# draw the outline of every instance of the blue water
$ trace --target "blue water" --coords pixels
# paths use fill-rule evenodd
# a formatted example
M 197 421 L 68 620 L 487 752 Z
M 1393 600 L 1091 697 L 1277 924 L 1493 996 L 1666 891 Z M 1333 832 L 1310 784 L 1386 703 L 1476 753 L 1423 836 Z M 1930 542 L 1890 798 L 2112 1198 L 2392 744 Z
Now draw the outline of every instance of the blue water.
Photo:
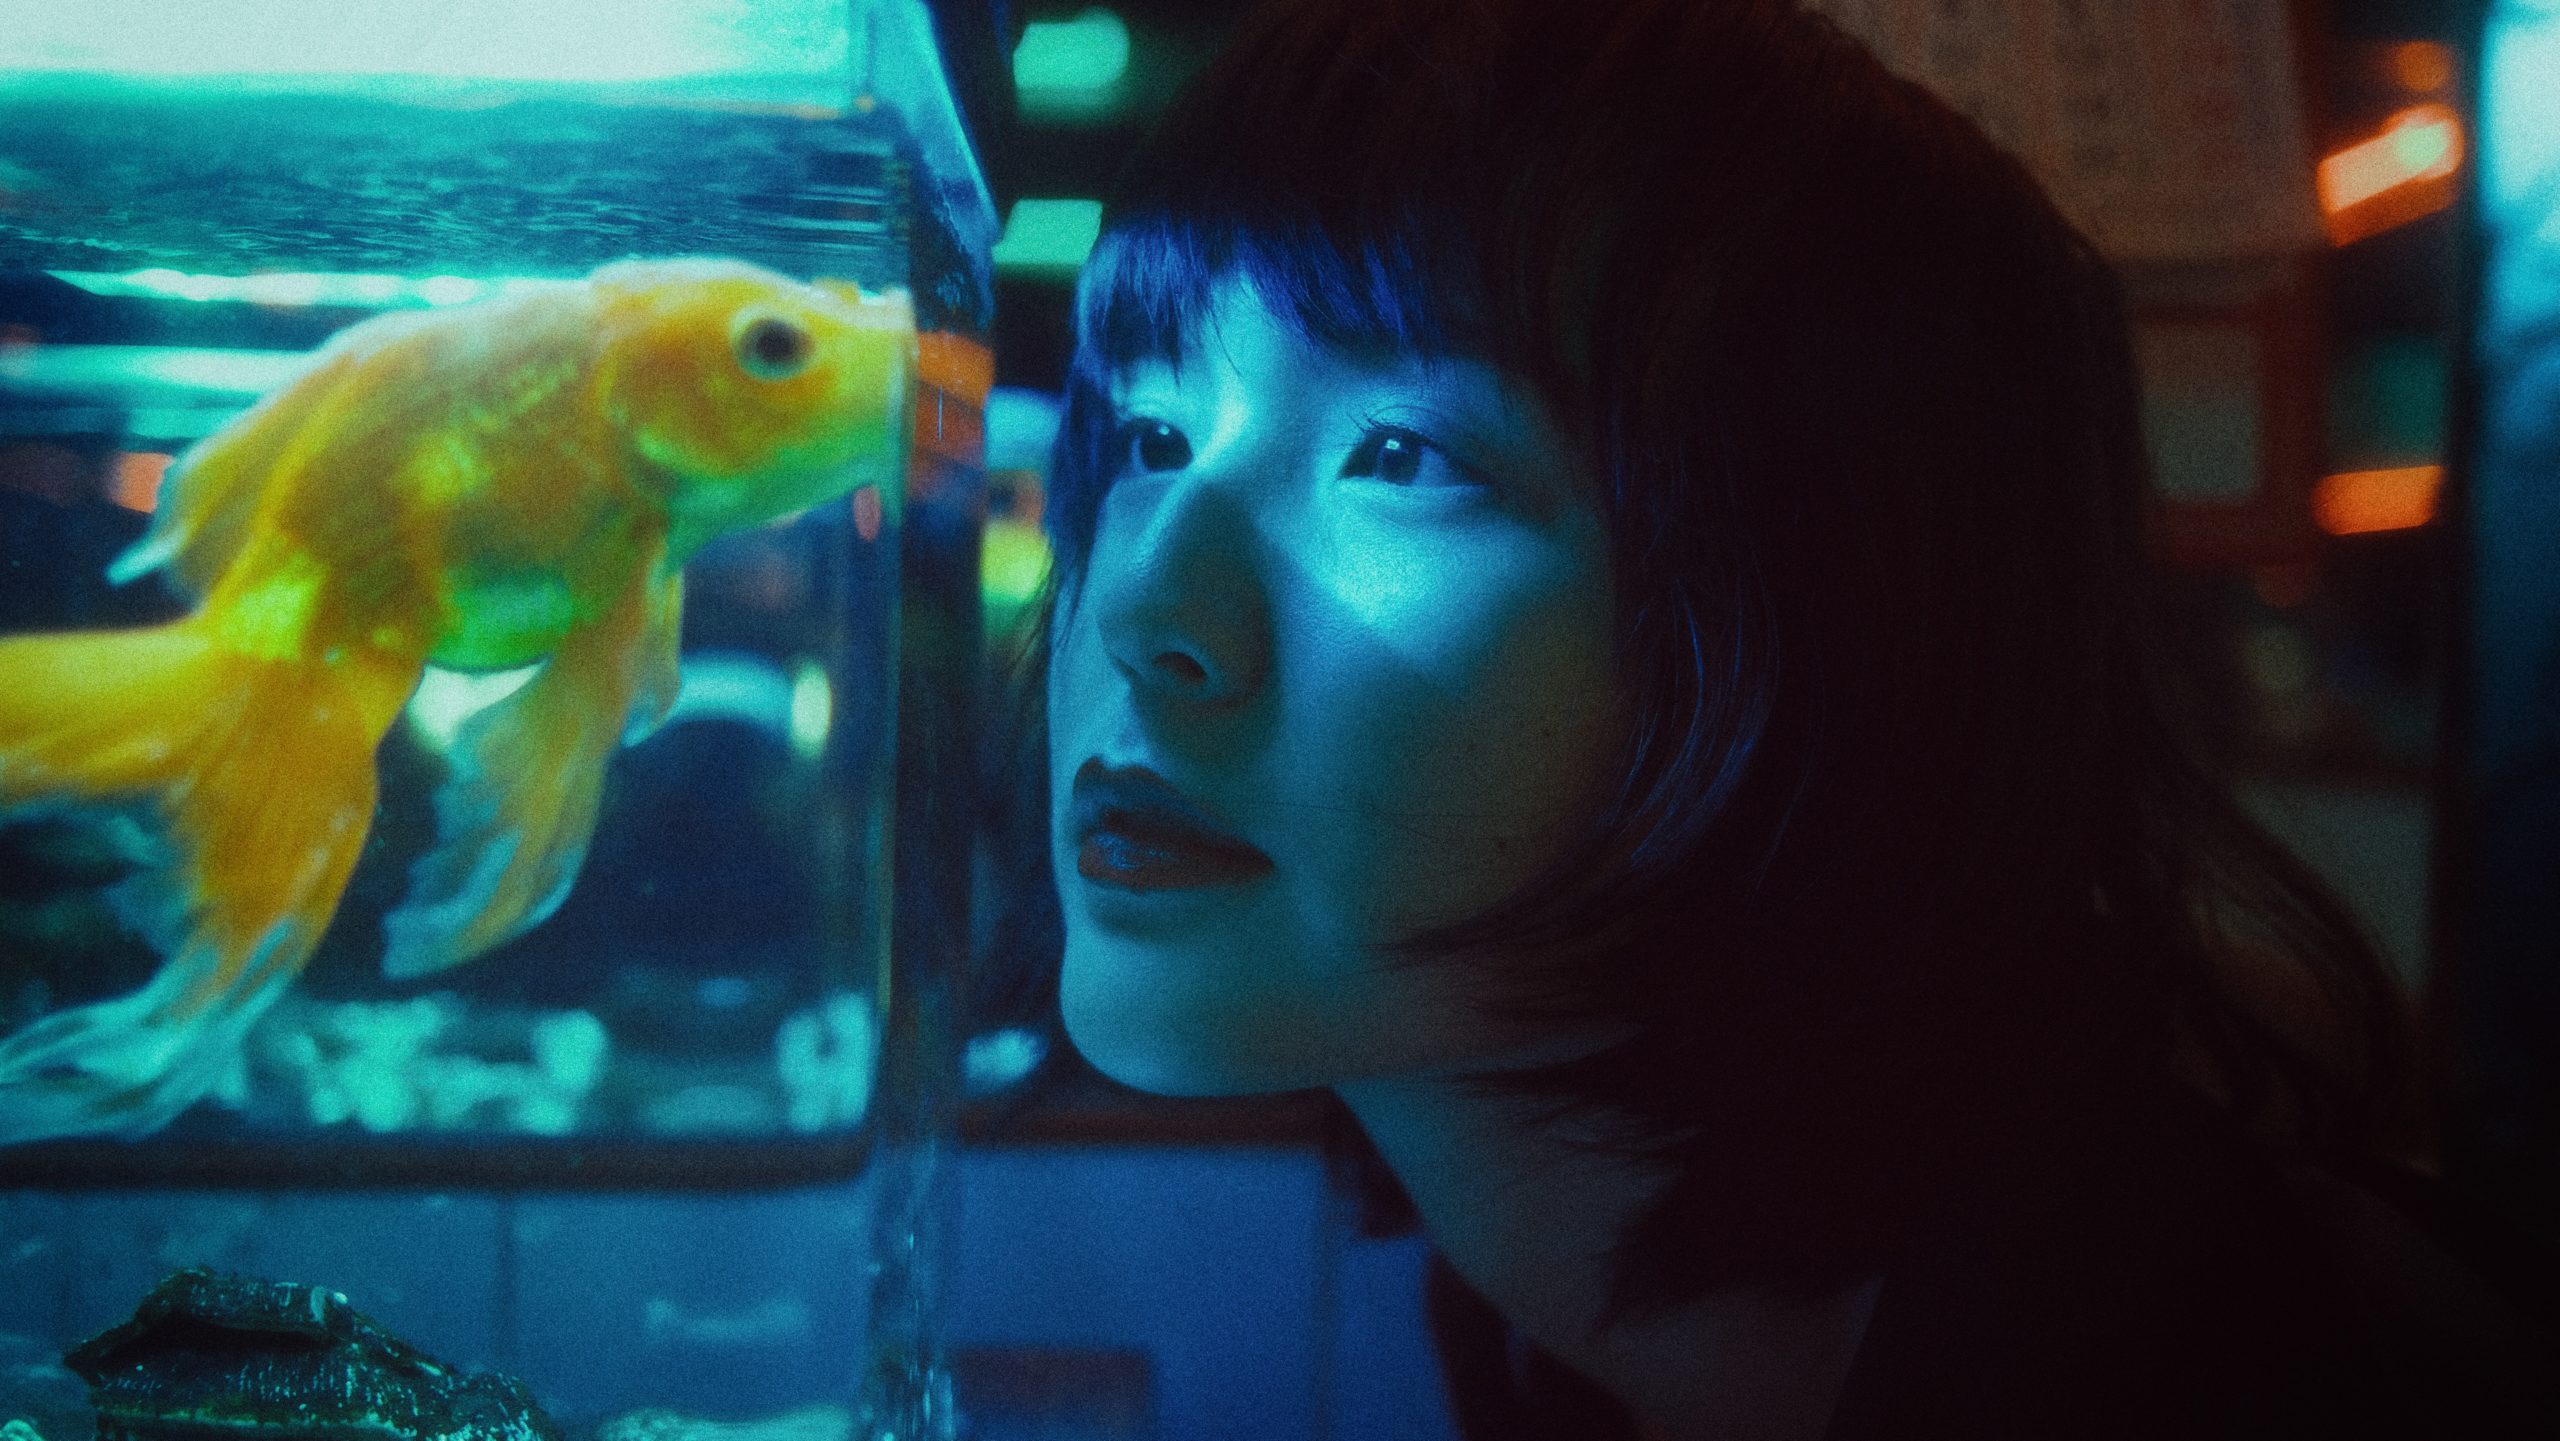
M 433 833 L 432 791 L 442 772 L 431 706 L 414 706 L 376 758 L 384 792 L 364 857 L 310 971 L 251 1037 L 236 1076 L 155 1139 L 54 1148 L 73 1169 L 199 1166 L 212 1149 L 248 1174 L 260 1165 L 521 1174 L 554 1166 L 683 1168 L 661 1142 L 783 1142 L 757 1163 L 782 1176 L 844 1170 L 863 1135 L 884 950 L 898 538 L 897 516 L 838 503 L 707 549 L 689 569 L 683 700 L 659 735 L 616 756 L 586 867 L 558 913 L 521 939 L 451 972 L 398 984 L 380 975 L 381 923 Z M 219 427 L 335 331 L 374 312 L 361 304 L 285 305 L 120 291 L 87 278 L 155 271 L 231 279 L 268 273 L 566 280 L 625 256 L 722 255 L 870 287 L 913 284 L 927 325 L 975 293 L 908 202 L 908 152 L 887 120 L 621 102 L 520 88 L 407 97 L 264 95 L 79 80 L 0 86 L 0 632 L 141 624 L 184 608 L 154 580 L 110 587 L 103 569 L 145 524 L 132 473 Z M 145 863 L 129 814 L 0 820 L 0 1032 L 140 985 L 159 958 L 116 920 L 108 890 Z
M 0 88 L 0 268 L 120 272 L 157 266 L 234 275 L 273 270 L 568 277 L 623 254 L 726 254 L 790 270 L 878 273 L 901 261 L 905 217 L 882 199 L 897 189 L 898 160 L 879 132 L 786 113 L 600 104 L 533 89 L 452 91 L 433 104 L 329 95 L 259 95 L 81 79 Z

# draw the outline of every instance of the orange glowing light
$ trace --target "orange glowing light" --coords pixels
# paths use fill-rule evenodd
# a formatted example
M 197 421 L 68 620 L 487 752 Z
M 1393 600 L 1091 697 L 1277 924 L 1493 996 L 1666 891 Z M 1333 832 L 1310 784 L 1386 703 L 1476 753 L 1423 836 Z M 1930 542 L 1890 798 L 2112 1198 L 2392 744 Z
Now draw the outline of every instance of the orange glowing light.
M 984 463 L 984 409 L 994 381 L 994 356 L 984 341 L 951 332 L 927 331 L 919 333 L 912 441 L 919 455 L 927 455 L 973 467 Z
M 2430 102 L 2405 108 L 2392 117 L 2380 134 L 2331 154 L 2319 163 L 2316 183 L 2333 245 L 2344 245 L 2447 206 L 2453 198 L 2451 179 L 2464 159 L 2464 140 L 2458 115 L 2447 105 Z
M 2441 465 L 2419 466 L 2335 473 L 2320 480 L 2313 495 L 2314 517 L 2322 529 L 2333 536 L 2414 528 L 2434 520 L 2444 476 Z
M 148 514 L 155 509 L 158 493 L 174 456 L 155 452 L 121 452 L 117 457 L 108 482 L 108 498 L 119 507 Z
M 2452 49 L 2443 43 L 2431 41 L 2408 41 L 2391 45 L 2387 53 L 2389 70 L 2394 81 L 2407 90 L 2420 93 L 2433 93 L 2449 86 L 2454 76 L 2454 61 Z
M 994 356 L 984 342 L 968 336 L 943 331 L 919 331 L 917 375 L 922 382 L 961 398 L 973 406 L 984 407 L 994 382 Z

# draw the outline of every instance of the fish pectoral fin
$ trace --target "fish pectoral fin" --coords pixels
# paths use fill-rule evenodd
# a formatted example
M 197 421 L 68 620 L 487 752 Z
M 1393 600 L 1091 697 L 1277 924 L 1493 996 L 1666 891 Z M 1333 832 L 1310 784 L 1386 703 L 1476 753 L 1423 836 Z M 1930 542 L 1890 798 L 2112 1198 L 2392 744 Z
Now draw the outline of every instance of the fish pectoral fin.
M 602 616 L 567 635 L 530 683 L 466 721 L 447 754 L 448 776 L 436 795 L 437 841 L 413 868 L 408 896 L 385 920 L 384 972 L 395 978 L 415 977 L 458 965 L 527 931 L 557 910 L 579 871 L 596 821 L 605 765 L 621 740 L 626 714 L 656 663 L 650 652 L 653 614 L 674 610 L 659 603 L 654 555 Z
M 581 865 L 597 811 L 604 763 L 615 745 L 618 716 L 608 716 L 567 652 L 574 636 L 526 686 L 467 720 L 445 757 L 449 773 L 435 795 L 437 842 L 413 865 L 407 896 L 385 920 L 384 974 L 410 979 L 458 965 L 530 929 L 557 909 Z
M 636 681 L 622 738 L 623 745 L 636 744 L 655 731 L 675 705 L 681 685 L 680 665 L 683 600 L 683 574 L 679 570 L 654 581 L 648 597 L 648 616 L 639 643 Z

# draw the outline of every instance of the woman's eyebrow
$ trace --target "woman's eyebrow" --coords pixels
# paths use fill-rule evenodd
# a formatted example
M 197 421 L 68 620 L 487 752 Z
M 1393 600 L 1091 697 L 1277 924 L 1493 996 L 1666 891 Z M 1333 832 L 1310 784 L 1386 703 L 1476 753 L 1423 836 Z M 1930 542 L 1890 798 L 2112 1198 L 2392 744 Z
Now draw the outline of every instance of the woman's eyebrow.
M 1115 408 L 1125 407 L 1131 395 L 1142 391 L 1178 389 L 1182 382 L 1181 369 L 1174 363 L 1147 358 L 1114 368 L 1104 377 L 1103 394 Z

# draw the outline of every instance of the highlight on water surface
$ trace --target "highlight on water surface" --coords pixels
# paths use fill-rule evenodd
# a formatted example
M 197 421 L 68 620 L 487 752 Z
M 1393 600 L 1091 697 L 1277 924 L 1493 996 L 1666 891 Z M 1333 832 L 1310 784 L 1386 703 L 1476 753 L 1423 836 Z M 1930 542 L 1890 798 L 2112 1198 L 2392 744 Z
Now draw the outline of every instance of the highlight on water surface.
M 506 295 L 563 287 L 577 282 L 525 277 L 406 276 L 383 273 L 266 272 L 235 276 L 191 273 L 165 267 L 151 267 L 120 273 L 56 270 L 51 275 L 98 296 L 246 303 L 283 307 L 338 306 L 373 309 L 455 306 Z

